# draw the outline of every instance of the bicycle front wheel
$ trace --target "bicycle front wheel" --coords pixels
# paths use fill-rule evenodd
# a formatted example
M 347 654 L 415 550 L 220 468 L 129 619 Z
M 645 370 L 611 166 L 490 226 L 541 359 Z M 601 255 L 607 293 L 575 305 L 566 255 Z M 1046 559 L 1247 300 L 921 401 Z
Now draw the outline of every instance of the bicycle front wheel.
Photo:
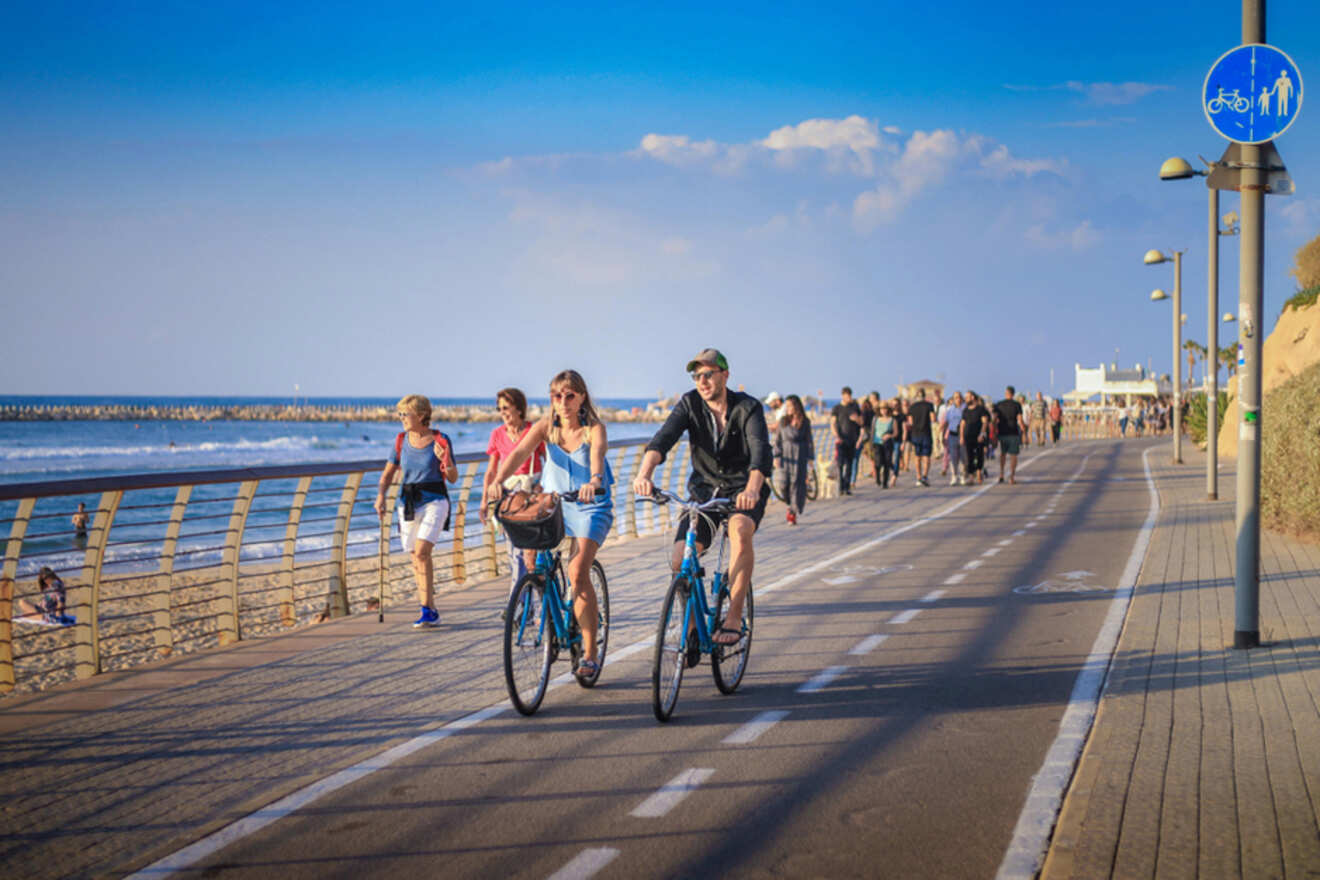
M 537 710 L 546 692 L 552 658 L 553 623 L 545 616 L 544 581 L 536 574 L 528 574 L 520 578 L 508 603 L 504 624 L 503 654 L 506 683 L 511 702 L 521 714 L 530 715 Z
M 730 645 L 716 644 L 711 661 L 713 677 L 717 687 L 724 695 L 732 694 L 740 684 L 747 666 L 752 640 L 754 611 L 752 590 L 749 584 L 742 611 L 740 625 L 742 636 L 738 642 Z M 718 618 L 723 626 L 733 627 L 725 621 L 729 598 L 728 587 L 721 589 L 718 601 Z
M 814 463 L 807 466 L 806 473 L 806 496 L 808 500 L 816 501 L 818 494 L 818 489 L 816 468 Z
M 580 686 L 586 688 L 594 687 L 604 669 L 609 633 L 609 598 L 607 582 L 603 568 L 598 561 L 593 561 L 590 571 L 590 578 L 596 595 L 597 607 L 597 656 L 598 672 L 589 678 L 575 677 Z M 580 642 L 574 649 L 575 665 L 574 671 L 576 674 L 576 660 L 580 658 L 581 648 Z
M 657 719 L 662 722 L 668 721 L 676 705 L 683 673 L 687 663 L 687 634 L 685 630 L 684 621 L 691 585 L 687 578 L 679 576 L 672 581 L 665 598 L 659 622 L 654 653 L 652 674 L 653 710 Z

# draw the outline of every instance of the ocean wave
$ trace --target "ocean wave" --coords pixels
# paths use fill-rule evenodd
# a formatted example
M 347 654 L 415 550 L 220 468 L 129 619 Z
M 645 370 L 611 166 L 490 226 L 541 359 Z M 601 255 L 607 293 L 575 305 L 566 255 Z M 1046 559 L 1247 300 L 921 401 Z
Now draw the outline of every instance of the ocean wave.
M 355 445 L 379 445 L 366 443 L 355 444 L 312 436 L 285 436 L 261 440 L 210 441 L 198 443 L 155 444 L 122 446 L 70 446 L 0 447 L 0 461 L 15 461 L 77 459 L 84 461 L 90 457 L 178 456 L 197 453 L 210 454 L 234 452 L 275 451 L 333 450 Z

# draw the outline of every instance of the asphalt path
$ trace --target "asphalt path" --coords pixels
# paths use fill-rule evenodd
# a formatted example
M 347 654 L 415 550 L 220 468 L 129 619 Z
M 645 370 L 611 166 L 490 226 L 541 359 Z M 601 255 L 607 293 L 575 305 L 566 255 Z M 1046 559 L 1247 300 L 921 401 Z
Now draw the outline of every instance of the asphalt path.
M 483 637 L 462 639 L 462 651 L 412 675 L 394 696 L 407 701 L 409 687 L 459 688 L 465 696 L 434 719 L 452 726 L 403 750 L 409 753 L 287 812 L 261 811 L 188 856 L 187 875 L 238 877 L 436 876 L 457 877 L 917 876 L 992 877 L 1001 863 L 1029 787 L 1051 743 L 1147 511 L 1140 443 L 1076 442 L 1040 453 L 1027 449 L 1016 486 L 859 488 L 856 496 L 811 507 L 797 529 L 769 520 L 758 537 L 756 620 L 750 668 L 736 696 L 718 694 L 706 662 L 687 672 L 673 721 L 659 725 L 650 711 L 650 646 L 665 579 L 660 541 L 638 541 L 601 555 L 610 577 L 613 623 L 609 658 L 599 686 L 590 692 L 562 680 L 530 719 L 506 709 L 498 649 L 498 588 L 466 600 Z M 252 802 L 265 804 L 288 791 L 253 780 Z

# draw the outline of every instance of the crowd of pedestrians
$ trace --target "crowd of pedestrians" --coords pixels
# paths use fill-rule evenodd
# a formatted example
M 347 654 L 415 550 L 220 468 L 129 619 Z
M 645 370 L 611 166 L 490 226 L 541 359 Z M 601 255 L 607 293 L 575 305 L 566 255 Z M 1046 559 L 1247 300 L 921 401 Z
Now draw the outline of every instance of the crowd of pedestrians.
M 858 399 L 850 386 L 841 388 L 839 402 L 826 413 L 817 411 L 816 418 L 827 418 L 833 443 L 831 453 L 841 496 L 851 496 L 859 478 L 872 479 L 879 488 L 895 488 L 904 474 L 911 474 L 914 486 L 930 487 L 933 468 L 938 464 L 938 477 L 953 486 L 984 483 L 991 463 L 998 460 L 997 481 L 1015 484 L 1017 463 L 1023 445 L 1060 443 L 1065 413 L 1060 401 L 1037 391 L 1032 401 L 1009 385 L 999 401 L 990 401 L 973 390 L 956 391 L 948 398 L 918 387 L 912 395 L 883 399 L 874 391 Z M 784 398 L 773 392 L 764 400 L 775 456 L 775 479 L 787 505 L 787 521 L 795 524 L 805 504 L 805 469 L 816 465 L 811 436 L 811 420 L 797 394 Z

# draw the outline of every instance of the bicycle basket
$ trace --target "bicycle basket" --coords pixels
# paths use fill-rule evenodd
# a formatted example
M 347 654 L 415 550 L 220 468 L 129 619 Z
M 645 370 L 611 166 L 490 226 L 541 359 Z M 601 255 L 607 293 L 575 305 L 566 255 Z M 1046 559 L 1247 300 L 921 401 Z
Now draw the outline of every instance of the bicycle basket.
M 503 495 L 496 510 L 496 516 L 513 547 L 526 550 L 549 550 L 559 545 L 565 534 L 562 506 L 557 494 L 538 491 L 531 492 L 517 491 Z

